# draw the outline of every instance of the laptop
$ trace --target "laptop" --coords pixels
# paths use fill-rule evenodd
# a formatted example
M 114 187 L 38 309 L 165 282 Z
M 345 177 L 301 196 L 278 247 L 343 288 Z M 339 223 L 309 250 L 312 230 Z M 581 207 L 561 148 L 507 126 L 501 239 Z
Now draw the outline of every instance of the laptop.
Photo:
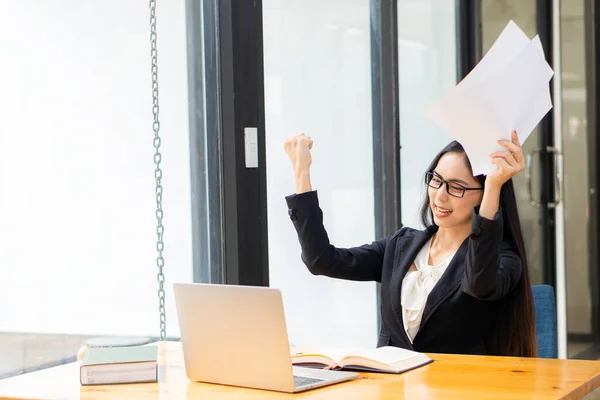
M 194 381 L 294 393 L 355 379 L 359 374 L 348 372 L 296 367 L 292 365 L 291 355 L 285 320 L 281 291 L 274 288 L 230 285 L 187 283 L 175 283 L 174 288 L 175 300 L 180 329 L 187 378 Z

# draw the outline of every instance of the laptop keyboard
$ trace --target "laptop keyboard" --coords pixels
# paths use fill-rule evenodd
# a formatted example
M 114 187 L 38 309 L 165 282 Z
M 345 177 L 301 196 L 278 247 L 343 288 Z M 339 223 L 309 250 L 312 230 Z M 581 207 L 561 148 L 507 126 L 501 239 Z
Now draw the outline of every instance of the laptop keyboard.
M 294 374 L 294 383 L 296 387 L 299 387 L 316 383 L 321 382 L 325 379 L 309 378 L 311 377 L 295 376 Z

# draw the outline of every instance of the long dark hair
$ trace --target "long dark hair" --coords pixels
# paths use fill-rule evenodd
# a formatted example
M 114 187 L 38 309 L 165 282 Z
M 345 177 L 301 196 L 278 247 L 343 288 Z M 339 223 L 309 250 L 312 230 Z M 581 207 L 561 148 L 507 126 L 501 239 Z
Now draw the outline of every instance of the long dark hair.
M 527 357 L 537 357 L 537 349 L 534 306 L 525 247 L 520 222 L 512 178 L 501 187 L 500 200 L 504 230 L 503 229 L 503 240 L 510 242 L 521 260 L 522 270 L 521 278 L 514 289 L 509 295 L 504 308 L 500 309 L 487 344 L 489 354 L 496 355 Z M 473 170 L 462 145 L 454 140 L 442 150 L 433 160 L 429 166 L 427 172 L 432 172 L 443 155 L 447 153 L 456 153 L 464 155 L 465 162 L 470 171 Z M 428 192 L 427 191 L 421 209 L 421 220 L 425 227 L 435 225 L 431 209 Z M 485 176 L 479 175 L 474 178 L 484 187 Z

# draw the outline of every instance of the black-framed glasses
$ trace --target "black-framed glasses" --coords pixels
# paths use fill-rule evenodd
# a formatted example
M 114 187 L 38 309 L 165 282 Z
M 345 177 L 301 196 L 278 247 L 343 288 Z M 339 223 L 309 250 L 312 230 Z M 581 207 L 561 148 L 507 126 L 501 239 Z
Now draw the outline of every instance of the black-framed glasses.
M 438 189 L 444 184 L 446 185 L 447 193 L 453 197 L 462 198 L 466 191 L 473 190 L 483 190 L 483 188 L 469 188 L 455 182 L 445 180 L 437 174 L 432 172 L 427 172 L 425 175 L 425 182 L 430 188 Z

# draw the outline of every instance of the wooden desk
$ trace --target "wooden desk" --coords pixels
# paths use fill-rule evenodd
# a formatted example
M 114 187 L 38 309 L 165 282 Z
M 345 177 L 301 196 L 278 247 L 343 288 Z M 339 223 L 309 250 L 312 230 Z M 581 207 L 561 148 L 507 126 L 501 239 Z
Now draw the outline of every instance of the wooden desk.
M 360 379 L 302 393 L 296 395 L 191 382 L 186 378 L 180 342 L 160 342 L 159 383 L 95 386 L 79 386 L 79 363 L 73 363 L 7 379 L 0 381 L 0 399 L 196 399 L 283 399 L 295 397 L 306 399 L 459 399 L 579 399 L 600 385 L 600 361 L 531 359 L 431 354 L 435 361 L 427 366 L 399 375 L 363 373 Z

